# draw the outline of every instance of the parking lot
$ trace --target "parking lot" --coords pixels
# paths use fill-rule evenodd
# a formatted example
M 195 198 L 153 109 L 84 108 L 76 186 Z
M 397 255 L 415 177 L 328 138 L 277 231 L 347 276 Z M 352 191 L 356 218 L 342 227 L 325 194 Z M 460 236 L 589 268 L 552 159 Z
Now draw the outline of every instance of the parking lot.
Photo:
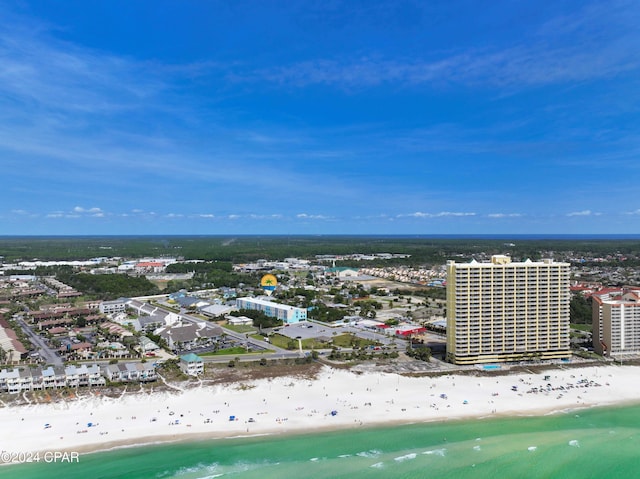
M 390 345 L 393 341 L 402 342 L 403 340 L 384 335 L 367 329 L 344 325 L 340 325 L 335 327 L 330 327 L 306 321 L 292 324 L 276 328 L 272 330 L 273 332 L 287 337 L 293 339 L 299 338 L 303 340 L 312 338 L 317 339 L 327 338 L 329 340 L 333 337 L 345 334 L 353 334 L 360 338 L 372 341 L 378 342 L 384 345 Z
M 339 330 L 339 328 L 333 328 L 315 324 L 305 321 L 300 322 L 276 328 L 272 330 L 275 333 L 294 339 L 300 337 L 301 339 L 320 338 L 324 337 L 329 339 L 338 334 L 342 334 Z

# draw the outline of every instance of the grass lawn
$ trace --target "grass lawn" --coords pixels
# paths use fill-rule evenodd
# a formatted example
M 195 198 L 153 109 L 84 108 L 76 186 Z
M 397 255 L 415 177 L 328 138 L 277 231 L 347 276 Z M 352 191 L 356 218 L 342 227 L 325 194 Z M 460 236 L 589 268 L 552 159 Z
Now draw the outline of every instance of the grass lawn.
M 238 333 L 252 333 L 256 332 L 256 327 L 255 327 L 251 325 L 230 325 L 227 324 L 222 326 L 224 327 Z
M 580 324 L 572 323 L 571 322 L 570 327 L 572 329 L 591 332 L 592 330 L 592 325 L 590 324 Z
M 293 340 L 285 336 L 277 334 L 271 334 L 269 338 L 270 343 L 280 348 L 293 350 L 298 349 L 298 340 L 295 339 Z M 306 350 L 317 349 L 325 349 L 332 346 L 317 340 L 313 338 L 302 340 L 302 348 Z M 263 339 L 263 336 L 256 336 L 256 339 Z
M 270 343 L 277 347 L 284 348 L 282 349 L 287 349 L 288 344 L 290 340 L 289 338 L 282 335 L 277 334 L 273 334 L 269 336 Z M 296 342 L 296 347 L 297 345 L 297 340 Z
M 220 350 L 213 352 L 203 353 L 198 356 L 206 356 L 229 355 L 234 355 L 247 354 L 246 348 L 242 347 L 231 347 L 233 348 L 228 348 Z
M 321 349 L 326 349 L 331 347 L 331 344 L 326 343 L 318 340 L 314 338 L 310 338 L 308 339 L 302 340 L 302 348 L 306 350 Z
M 333 343 L 335 346 L 348 348 L 353 347 L 364 347 L 372 345 L 377 347 L 380 343 L 370 340 L 359 338 L 348 334 L 344 334 L 333 337 Z

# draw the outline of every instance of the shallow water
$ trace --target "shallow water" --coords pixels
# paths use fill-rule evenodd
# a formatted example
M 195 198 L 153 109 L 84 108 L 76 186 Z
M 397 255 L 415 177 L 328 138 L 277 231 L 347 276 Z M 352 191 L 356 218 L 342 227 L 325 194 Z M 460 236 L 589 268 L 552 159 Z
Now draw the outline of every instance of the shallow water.
M 90 479 L 117 478 L 199 479 L 221 477 L 244 478 L 288 478 L 292 477 L 319 478 L 454 478 L 579 478 L 603 476 L 633 477 L 637 475 L 640 428 L 640 406 L 584 410 L 535 418 L 491 419 L 446 422 L 383 428 L 350 430 L 312 435 L 247 438 L 137 447 L 91 454 L 81 454 L 78 463 L 41 463 L 0 468 L 0 478 L 28 478 L 57 477 Z

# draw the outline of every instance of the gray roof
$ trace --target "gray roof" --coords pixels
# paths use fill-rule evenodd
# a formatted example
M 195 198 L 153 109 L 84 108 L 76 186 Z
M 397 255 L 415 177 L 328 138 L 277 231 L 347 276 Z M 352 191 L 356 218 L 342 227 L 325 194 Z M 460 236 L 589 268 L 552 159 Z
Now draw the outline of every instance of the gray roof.
M 201 311 L 212 315 L 213 316 L 219 316 L 227 313 L 235 308 L 234 306 L 222 305 L 218 304 L 214 304 L 201 308 Z
M 205 323 L 195 324 L 189 323 L 191 324 L 169 326 L 159 331 L 159 335 L 166 340 L 171 339 L 175 342 L 185 342 L 192 341 L 199 338 L 214 338 L 222 335 L 222 329 L 219 327 L 206 325 L 200 326 Z

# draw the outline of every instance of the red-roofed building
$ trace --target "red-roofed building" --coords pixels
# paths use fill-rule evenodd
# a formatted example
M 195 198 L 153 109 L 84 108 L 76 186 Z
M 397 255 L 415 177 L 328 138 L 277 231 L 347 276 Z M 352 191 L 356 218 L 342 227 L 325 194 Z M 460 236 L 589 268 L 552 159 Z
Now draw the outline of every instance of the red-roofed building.
M 24 345 L 18 340 L 15 331 L 11 329 L 9 323 L 5 320 L 0 320 L 0 348 L 4 351 L 7 356 L 7 359 L 12 362 L 16 362 L 26 358 L 28 351 Z
M 50 334 L 55 335 L 65 334 L 69 332 L 69 329 L 64 327 L 54 327 L 49 330 Z
M 421 326 L 413 325 L 403 325 L 395 328 L 395 336 L 400 337 L 407 338 L 411 336 L 415 336 L 426 332 L 426 328 Z
M 614 288 L 602 288 L 594 291 L 589 295 L 585 295 L 585 297 L 593 297 L 597 296 L 602 297 L 609 297 L 622 296 L 625 291 L 623 288 L 616 287 Z
M 135 270 L 142 273 L 149 273 L 151 272 L 156 273 L 164 271 L 165 267 L 165 264 L 160 262 L 140 262 L 135 265 Z

